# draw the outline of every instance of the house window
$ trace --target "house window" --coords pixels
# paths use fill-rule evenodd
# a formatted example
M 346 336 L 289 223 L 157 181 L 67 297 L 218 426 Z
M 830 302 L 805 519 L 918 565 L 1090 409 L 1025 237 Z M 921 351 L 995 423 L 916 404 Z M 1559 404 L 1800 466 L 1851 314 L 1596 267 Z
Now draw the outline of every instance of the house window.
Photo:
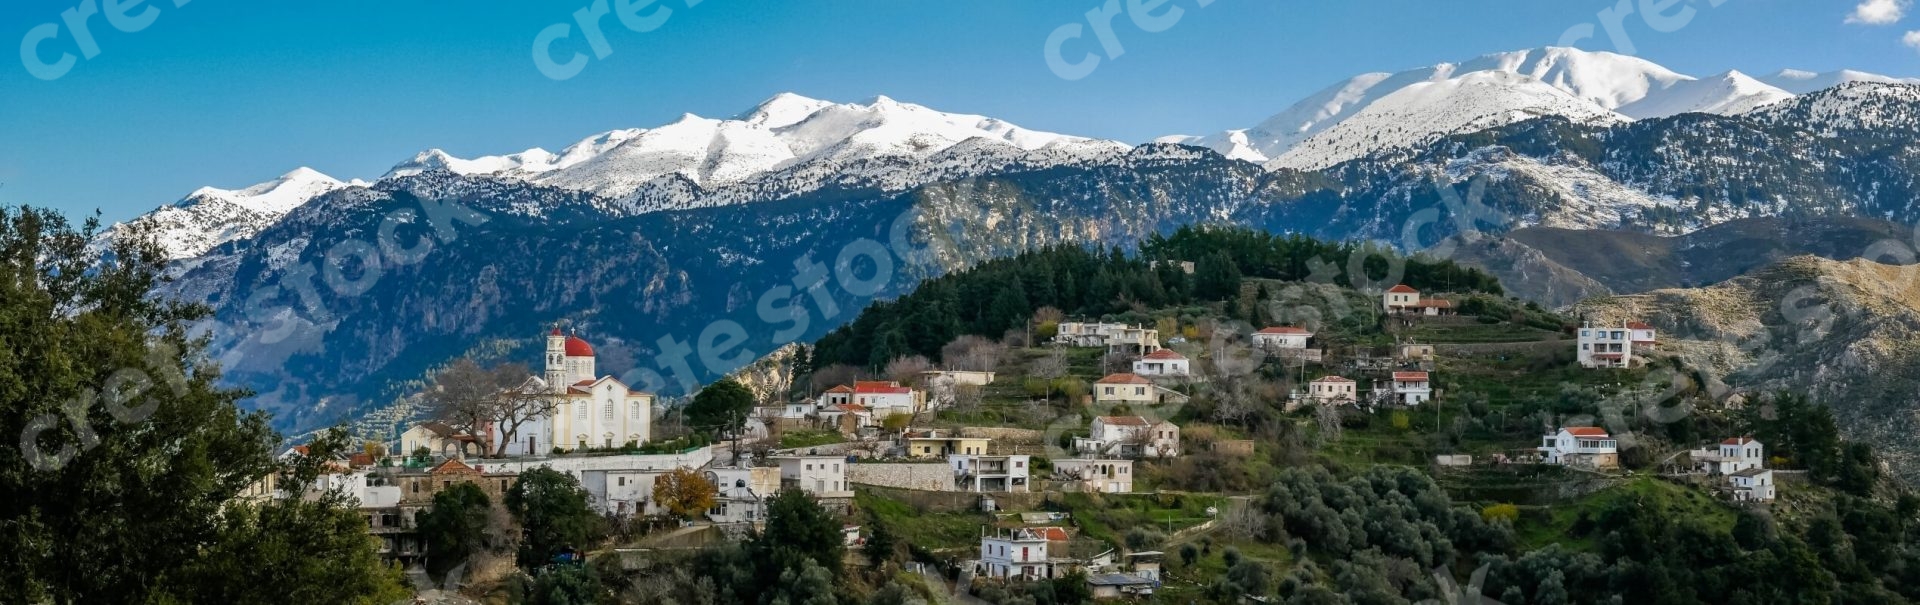
M 1145 393 L 1145 387 L 1136 387 L 1135 392 L 1135 396 L 1144 395 Z
M 1111 395 L 1115 394 L 1115 389 L 1112 387 L 1104 387 L 1104 394 Z
M 618 482 L 617 485 L 622 487 L 626 486 L 626 477 L 623 476 L 618 478 Z

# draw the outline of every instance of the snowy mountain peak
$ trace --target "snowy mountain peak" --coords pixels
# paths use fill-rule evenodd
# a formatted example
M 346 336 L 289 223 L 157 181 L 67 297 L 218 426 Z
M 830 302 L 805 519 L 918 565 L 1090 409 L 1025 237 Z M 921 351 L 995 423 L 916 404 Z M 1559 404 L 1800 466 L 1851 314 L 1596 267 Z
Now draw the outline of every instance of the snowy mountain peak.
M 767 128 L 778 128 L 790 125 L 803 119 L 817 111 L 833 103 L 811 98 L 789 92 L 784 92 L 775 95 L 737 118 L 742 121 Z
M 343 182 L 307 167 L 301 167 L 270 180 L 239 189 L 199 188 L 178 201 L 123 224 L 117 224 L 103 231 L 95 241 L 95 247 L 103 247 L 114 237 L 132 227 L 150 230 L 169 259 L 184 259 L 203 255 L 221 244 L 248 237 L 269 226 L 294 209 L 314 198 L 342 188 L 365 185 L 362 181 Z
M 1862 82 L 1888 84 L 1920 84 L 1920 78 L 1897 78 L 1876 74 L 1846 69 L 1821 73 L 1792 69 L 1784 69 L 1761 79 L 1766 83 L 1796 95 L 1802 95 L 1831 88 L 1851 82 Z

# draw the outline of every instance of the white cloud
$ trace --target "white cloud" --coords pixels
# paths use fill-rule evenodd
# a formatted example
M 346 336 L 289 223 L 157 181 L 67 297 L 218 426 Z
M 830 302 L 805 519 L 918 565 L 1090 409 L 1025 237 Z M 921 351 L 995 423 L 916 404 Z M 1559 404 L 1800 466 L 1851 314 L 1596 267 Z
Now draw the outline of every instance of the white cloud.
M 1902 43 L 1909 47 L 1920 50 L 1920 30 L 1909 31 L 1902 37 Z
M 1882 25 L 1892 24 L 1901 21 L 1912 0 L 1862 0 L 1845 21 L 1851 24 Z

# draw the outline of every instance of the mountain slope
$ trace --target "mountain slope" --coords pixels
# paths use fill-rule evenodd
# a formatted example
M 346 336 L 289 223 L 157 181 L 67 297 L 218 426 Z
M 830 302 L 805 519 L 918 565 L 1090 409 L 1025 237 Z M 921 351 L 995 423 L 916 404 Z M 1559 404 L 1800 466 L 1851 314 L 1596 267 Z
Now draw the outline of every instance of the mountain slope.
M 1845 84 L 1859 82 L 1890 84 L 1902 83 L 1907 84 L 1920 84 L 1920 78 L 1897 78 L 1852 70 L 1842 70 L 1820 73 L 1790 69 L 1785 69 L 1760 79 L 1766 83 L 1795 95 L 1801 95 L 1831 88 Z
M 249 237 L 276 222 L 287 213 L 314 197 L 360 183 L 346 183 L 308 168 L 302 167 L 271 180 L 237 190 L 203 187 L 174 203 L 141 216 L 123 225 L 115 225 L 101 232 L 98 242 L 109 239 L 133 225 L 150 228 L 170 259 L 185 259 L 205 254 L 219 245 Z
M 1910 482 L 1920 477 L 1920 441 L 1914 410 L 1920 409 L 1920 316 L 1920 267 L 1883 265 L 1860 259 L 1841 261 L 1796 256 L 1734 280 L 1703 288 L 1659 290 L 1648 294 L 1597 299 L 1578 306 L 1577 311 L 1597 321 L 1614 322 L 1630 319 L 1648 321 L 1661 329 L 1661 350 L 1686 358 L 1691 367 L 1708 368 L 1713 377 L 1745 395 L 1780 389 L 1800 390 L 1832 405 L 1844 434 L 1852 439 L 1876 444 L 1897 473 Z

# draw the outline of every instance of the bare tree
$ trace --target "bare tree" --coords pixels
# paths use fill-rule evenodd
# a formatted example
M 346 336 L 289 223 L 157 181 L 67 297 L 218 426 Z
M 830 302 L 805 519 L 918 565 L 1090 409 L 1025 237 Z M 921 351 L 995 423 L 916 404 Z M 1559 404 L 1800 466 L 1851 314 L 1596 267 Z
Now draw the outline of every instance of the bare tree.
M 815 395 L 834 386 L 846 384 L 850 384 L 860 378 L 860 371 L 855 367 L 843 364 L 834 364 L 817 370 L 811 374 L 809 382 L 810 395 Z
M 565 396 L 550 384 L 544 389 L 531 380 L 526 366 L 519 364 L 505 364 L 494 368 L 497 384 L 508 385 L 497 391 L 491 413 L 492 419 L 500 429 L 502 438 L 493 451 L 495 457 L 504 456 L 506 448 L 515 441 L 519 430 L 527 423 L 537 418 L 550 416 L 565 400 Z
M 1047 354 L 1037 359 L 1031 364 L 1029 372 L 1031 376 L 1044 380 L 1047 384 L 1047 397 L 1050 402 L 1054 382 L 1067 374 L 1069 368 L 1065 348 L 1060 346 L 1052 346 Z
M 422 396 L 431 417 L 453 428 L 479 439 L 487 451 L 491 450 L 490 436 L 485 429 L 493 421 L 496 398 L 501 388 L 492 372 L 481 367 L 470 358 L 460 358 L 433 376 L 433 383 Z
M 942 347 L 941 354 L 942 363 L 947 369 L 988 372 L 995 371 L 1007 351 L 1006 345 L 978 335 L 963 335 Z
M 978 385 L 966 384 L 956 384 L 952 389 L 954 408 L 962 410 L 970 410 L 977 409 L 982 403 L 984 399 L 984 388 Z
M 915 384 L 922 372 L 933 369 L 933 365 L 926 357 L 918 355 L 897 357 L 887 363 L 884 369 L 884 374 L 891 380 L 904 385 Z

